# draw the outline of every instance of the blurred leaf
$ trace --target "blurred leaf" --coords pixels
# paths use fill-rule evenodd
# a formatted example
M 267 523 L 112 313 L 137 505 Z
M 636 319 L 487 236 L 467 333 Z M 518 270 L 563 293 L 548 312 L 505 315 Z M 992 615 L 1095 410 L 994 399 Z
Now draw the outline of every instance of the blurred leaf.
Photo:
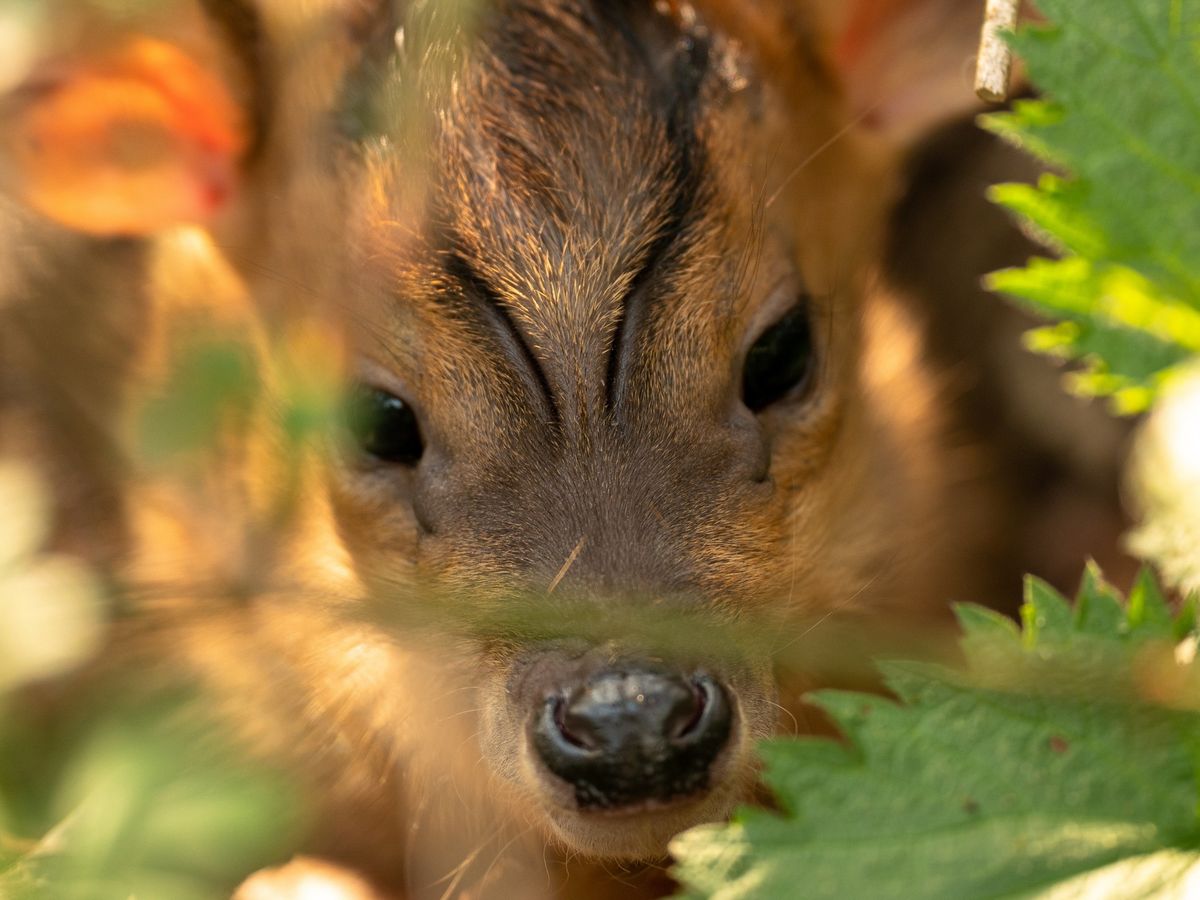
M 260 389 L 255 357 L 250 347 L 237 337 L 201 329 L 177 334 L 174 339 L 175 351 L 171 355 L 175 362 L 163 387 L 141 412 L 139 445 L 146 462 L 162 464 L 174 458 L 212 449 L 224 427 L 245 420 Z
M 0 897 L 52 897 L 67 900 L 116 900 L 132 896 L 152 898 L 225 898 L 246 873 L 281 859 L 303 826 L 300 808 L 280 776 L 247 763 L 193 707 L 177 699 L 160 699 L 131 709 L 122 703 L 118 714 L 110 706 L 98 720 L 75 733 L 43 732 L 32 722 L 0 722 L 0 761 L 13 777 L 0 777 L 0 822 L 8 810 L 10 844 L 15 830 L 29 848 L 0 870 Z M 36 758 L 47 750 L 47 761 Z

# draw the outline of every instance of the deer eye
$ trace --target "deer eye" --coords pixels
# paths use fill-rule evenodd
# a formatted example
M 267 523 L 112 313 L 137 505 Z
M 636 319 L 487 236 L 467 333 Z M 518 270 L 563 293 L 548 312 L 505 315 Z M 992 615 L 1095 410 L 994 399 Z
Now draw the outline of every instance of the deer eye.
M 423 454 L 424 444 L 414 410 L 406 401 L 381 389 L 361 386 L 354 390 L 349 402 L 347 416 L 349 430 L 356 444 L 366 453 L 382 461 L 415 467 Z
M 802 300 L 760 336 L 748 351 L 743 369 L 742 398 L 746 406 L 754 412 L 759 412 L 792 394 L 810 380 L 814 359 L 810 318 L 807 304 Z

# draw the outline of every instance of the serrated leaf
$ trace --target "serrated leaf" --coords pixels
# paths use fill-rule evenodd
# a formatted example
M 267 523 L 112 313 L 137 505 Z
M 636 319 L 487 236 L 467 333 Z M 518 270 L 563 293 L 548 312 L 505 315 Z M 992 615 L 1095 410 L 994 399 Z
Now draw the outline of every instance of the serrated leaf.
M 1200 19 L 1194 0 L 1106 0 L 1081 5 L 1062 0 L 1050 0 L 1038 6 L 1052 24 L 1024 28 L 1011 40 L 1046 99 L 1016 103 L 1011 113 L 985 117 L 984 125 L 1070 174 L 1046 174 L 1036 187 L 1004 184 L 993 189 L 991 197 L 1024 219 L 1029 229 L 1064 259 L 1032 261 L 1025 269 L 994 273 L 989 284 L 1046 317 L 1068 321 L 1074 327 L 1039 331 L 1027 342 L 1034 348 L 1083 363 L 1083 370 L 1068 377 L 1066 386 L 1080 394 L 1112 397 L 1118 414 L 1145 411 L 1184 361 L 1200 351 Z
M 989 196 L 993 201 L 1022 216 L 1035 227 L 1037 233 L 1053 246 L 1078 254 L 1091 255 L 1102 253 L 1105 246 L 1104 233 L 1092 222 L 1078 214 L 1073 202 L 1084 187 L 1079 181 L 1067 181 L 1055 175 L 1045 174 L 1040 177 L 1036 186 L 1022 183 L 1001 184 L 989 189 Z
M 1139 572 L 1128 598 L 1127 615 L 1131 630 L 1134 634 L 1150 634 L 1164 637 L 1173 635 L 1173 618 L 1164 596 L 1149 568 L 1143 567 Z
M 1200 281 L 1193 267 L 1200 254 L 1196 199 L 1200 191 L 1200 144 L 1196 140 L 1199 104 L 1196 87 L 1200 70 L 1197 13 L 1191 3 L 1172 0 L 1095 0 L 1084 8 L 1068 0 L 1049 0 L 1038 7 L 1055 25 L 1023 29 L 1013 40 L 1034 81 L 1054 100 L 1059 115 L 1031 117 L 1027 105 L 1013 113 L 1017 132 L 1036 136 L 1088 186 L 1074 201 L 1077 209 L 1107 234 L 1110 261 L 1135 269 L 1185 299 L 1196 300 Z
M 1193 885 L 1200 845 L 1196 762 L 1200 747 L 1200 711 L 1165 708 L 1147 699 L 1115 695 L 1104 685 L 1094 694 L 1062 689 L 1052 676 L 1057 670 L 1068 677 L 1082 657 L 1124 683 L 1162 663 L 1194 677 L 1193 664 L 1180 665 L 1160 637 L 1165 602 L 1148 575 L 1140 580 L 1138 607 L 1126 613 L 1118 595 L 1092 570 L 1079 590 L 1086 607 L 1071 608 L 1062 597 L 1035 579 L 1028 583 L 1029 619 L 1041 630 L 1021 643 L 990 615 L 964 607 L 969 674 L 929 664 L 889 663 L 881 668 L 902 703 L 850 692 L 820 692 L 812 699 L 846 730 L 846 744 L 817 740 L 768 742 L 763 749 L 767 782 L 777 794 L 785 816 L 745 809 L 728 826 L 707 826 L 682 835 L 673 845 L 677 875 L 691 898 L 860 897 L 982 898 L 1048 896 L 1143 897 L 1148 891 Z M 1009 649 L 998 656 L 985 651 L 990 640 Z
M 1094 563 L 1088 562 L 1082 581 L 1075 599 L 1075 625 L 1080 632 L 1101 635 L 1120 634 L 1126 630 L 1127 624 L 1125 611 L 1122 607 L 1120 596 L 1111 585 L 1107 584 Z
M 1074 615 L 1066 599 L 1047 583 L 1039 578 L 1028 576 L 1025 582 L 1025 594 L 1021 615 L 1026 643 L 1031 646 L 1038 643 L 1064 640 L 1074 629 Z
M 1018 638 L 1019 632 L 1014 622 L 1009 618 L 993 610 L 972 604 L 955 604 L 953 610 L 966 639 L 981 637 L 989 639 L 1000 637 Z

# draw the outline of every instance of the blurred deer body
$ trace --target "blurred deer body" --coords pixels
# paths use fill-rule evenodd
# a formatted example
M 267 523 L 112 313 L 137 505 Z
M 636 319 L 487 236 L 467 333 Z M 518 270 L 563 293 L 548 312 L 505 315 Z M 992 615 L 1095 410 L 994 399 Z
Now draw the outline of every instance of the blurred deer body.
M 900 87 L 887 77 L 888 24 L 911 41 L 928 32 L 969 41 L 978 17 L 947 1 L 835 4 L 499 0 L 456 22 L 444 4 L 414 3 L 397 30 L 377 29 L 390 53 L 358 62 L 351 31 L 323 27 L 355 11 L 334 6 L 308 17 L 262 3 L 273 100 L 236 197 L 204 238 L 170 233 L 154 243 L 151 291 L 164 322 L 207 308 L 261 352 L 265 399 L 210 455 L 178 474 L 138 473 L 131 488 L 132 584 L 141 601 L 131 646 L 199 678 L 255 747 L 298 772 L 317 801 L 322 851 L 414 896 L 629 896 L 629 885 L 603 868 L 661 859 L 674 833 L 722 817 L 754 791 L 753 743 L 800 709 L 774 658 L 834 615 L 935 620 L 959 585 L 971 535 L 948 514 L 965 503 L 913 327 L 873 278 L 904 143 L 950 109 L 942 71 L 907 68 Z M 325 379 L 367 400 L 369 421 L 289 459 L 278 399 L 297 383 L 326 391 Z M 698 632 L 694 645 L 663 647 L 650 633 L 650 619 Z M 165 324 L 143 361 L 152 383 L 171 331 Z M 336 118 L 357 125 L 350 141 L 325 127 Z M 654 892 L 654 867 L 627 874 Z M 777 640 L 740 640 L 744 623 Z

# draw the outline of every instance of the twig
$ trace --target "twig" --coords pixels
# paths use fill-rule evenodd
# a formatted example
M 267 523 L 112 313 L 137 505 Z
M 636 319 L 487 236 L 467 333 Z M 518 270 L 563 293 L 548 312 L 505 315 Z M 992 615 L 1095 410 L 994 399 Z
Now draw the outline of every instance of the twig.
M 550 583 L 547 593 L 552 594 L 577 559 L 586 541 L 586 535 L 581 537 L 573 549 L 560 569 Z
M 975 91 L 978 97 L 988 102 L 1002 102 L 1007 99 L 1012 65 L 1012 53 L 1001 33 L 1016 28 L 1019 0 L 987 0 L 980 41 L 975 81 Z

